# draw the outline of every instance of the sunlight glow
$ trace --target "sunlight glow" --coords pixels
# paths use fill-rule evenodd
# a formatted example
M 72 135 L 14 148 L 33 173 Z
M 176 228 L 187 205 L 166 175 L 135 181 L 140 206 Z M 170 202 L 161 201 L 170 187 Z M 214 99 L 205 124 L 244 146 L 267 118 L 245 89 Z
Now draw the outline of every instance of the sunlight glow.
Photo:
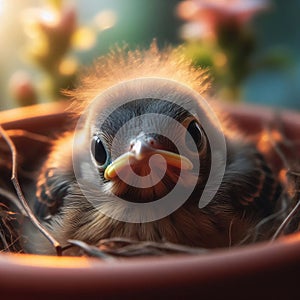
M 59 17 L 56 11 L 37 8 L 29 8 L 24 11 L 22 15 L 22 19 L 24 26 L 25 33 L 31 38 L 35 38 L 40 34 L 39 30 L 40 24 L 44 24 L 50 26 L 55 26 L 59 21 Z
M 13 261 L 12 262 L 21 266 L 45 268 L 55 268 L 82 269 L 89 268 L 91 265 L 88 259 L 83 257 L 82 258 L 74 257 L 62 257 L 50 256 L 28 255 L 22 254 L 18 254 L 6 259 Z
M 0 15 L 3 13 L 5 4 L 4 1 L 5 0 L 0 0 Z

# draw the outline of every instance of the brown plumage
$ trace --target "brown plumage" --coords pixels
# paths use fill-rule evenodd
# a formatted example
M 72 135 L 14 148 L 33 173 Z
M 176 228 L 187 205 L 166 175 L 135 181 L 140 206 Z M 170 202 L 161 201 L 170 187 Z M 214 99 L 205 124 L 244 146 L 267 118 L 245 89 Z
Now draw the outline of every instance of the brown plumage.
M 209 85 L 207 72 L 195 68 L 180 54 L 181 49 L 159 51 L 154 44 L 149 50 L 126 51 L 123 49 L 114 51 L 106 57 L 100 58 L 93 69 L 88 71 L 74 91 L 66 92 L 74 99 L 69 113 L 77 120 L 85 114 L 84 120 L 77 130 L 83 137 L 83 145 L 74 143 L 74 131 L 65 132 L 53 144 L 53 148 L 41 169 L 37 182 L 37 191 L 36 212 L 50 232 L 65 246 L 69 239 L 77 239 L 96 246 L 102 238 L 119 237 L 160 242 L 165 241 L 206 248 L 227 247 L 241 243 L 256 232 L 258 223 L 275 212 L 280 189 L 264 158 L 251 141 L 237 132 L 220 110 L 217 114 L 221 127 L 216 126 L 200 100 L 194 94 L 204 95 Z M 114 195 L 133 203 L 147 203 L 158 200 L 168 194 L 178 182 L 181 170 L 184 178 L 182 190 L 190 188 L 190 183 L 195 177 L 196 184 L 187 200 L 170 214 L 156 220 L 144 222 L 122 222 L 125 212 L 114 208 L 112 200 Z M 167 163 L 167 171 L 162 180 L 152 187 L 142 188 L 130 186 L 122 181 L 110 165 L 125 153 L 130 153 L 130 165 L 138 176 L 146 176 L 150 173 L 149 160 L 151 156 L 161 150 L 166 151 Z M 207 186 L 211 169 L 213 147 L 208 132 L 205 132 L 203 120 L 198 116 L 204 116 L 213 132 L 223 130 L 227 152 L 224 162 L 225 172 L 220 186 Z M 135 123 L 130 129 L 123 132 L 114 153 L 112 149 L 112 142 L 115 135 L 129 119 L 154 113 L 165 116 L 163 120 L 143 118 Z M 172 118 L 181 124 L 188 130 L 197 146 L 197 153 L 187 150 L 187 142 L 181 138 L 186 134 L 173 129 L 167 118 Z M 32 242 L 27 251 L 42 253 L 53 253 L 51 247 L 44 238 L 37 234 L 32 234 Z M 175 145 L 182 145 L 186 159 L 187 170 L 180 169 L 172 160 L 178 153 L 182 154 Z M 204 189 L 216 190 L 213 198 L 204 208 L 199 208 L 198 204 Z M 80 164 L 81 177 L 88 182 L 86 186 L 79 185 L 73 162 Z M 98 200 L 106 210 L 114 210 L 115 218 L 104 213 L 94 205 Z M 159 129 L 172 137 L 168 139 L 161 134 L 143 134 L 150 127 L 152 132 Z M 271 231 L 271 225 L 259 235 L 258 239 L 267 239 Z M 200 170 L 188 169 L 188 163 L 195 165 L 196 160 L 200 160 Z M 136 145 L 142 145 L 142 159 L 137 158 Z M 122 165 L 120 172 L 126 175 L 129 167 Z M 116 104 L 126 99 L 131 101 L 125 102 L 115 110 Z M 154 173 L 160 169 L 160 164 L 156 162 Z M 210 101 L 210 105 L 216 105 L 213 109 L 218 109 L 217 103 Z M 92 164 L 87 164 L 87 156 L 91 157 Z M 103 101 L 98 100 L 97 95 L 103 95 Z M 144 181 L 139 177 L 138 183 Z M 110 87 L 115 87 L 112 93 Z

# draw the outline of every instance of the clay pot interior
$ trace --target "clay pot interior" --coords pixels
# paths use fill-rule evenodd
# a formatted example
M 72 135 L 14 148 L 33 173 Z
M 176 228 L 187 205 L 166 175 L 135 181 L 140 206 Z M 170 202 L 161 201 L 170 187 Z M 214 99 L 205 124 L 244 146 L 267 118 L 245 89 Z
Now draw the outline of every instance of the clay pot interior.
M 129 259 L 108 263 L 91 258 L 50 257 L 24 254 L 8 254 L 4 253 L 0 255 L 0 293 L 12 299 L 19 296 L 37 298 L 43 293 L 43 298 L 52 299 L 67 296 L 84 296 L 88 298 L 111 298 L 132 299 L 136 298 L 145 299 L 156 297 L 194 298 L 205 297 L 214 298 L 221 295 L 233 298 L 243 295 L 243 298 L 249 299 L 258 295 L 265 296 L 275 295 L 285 297 L 297 289 L 298 280 L 300 273 L 300 234 L 293 234 L 271 243 L 267 242 L 255 244 L 249 246 L 215 250 L 203 255 L 180 255 L 161 257 L 149 257 Z M 49 136 L 50 138 L 65 127 L 68 122 L 64 110 L 66 106 L 62 103 L 55 103 L 13 110 L 0 113 L 0 122 L 4 129 L 21 129 Z M 247 134 L 253 135 L 258 134 L 266 123 L 274 121 L 274 112 L 267 108 L 244 106 L 225 106 L 225 110 L 233 119 L 237 127 Z M 46 154 L 48 150 L 44 143 L 36 142 L 21 137 L 14 139 L 17 148 L 22 152 L 22 156 L 26 158 L 23 162 L 25 168 L 34 170 Z M 299 140 L 300 124 L 300 114 L 284 111 L 279 113 L 282 125 L 287 138 L 291 140 Z M 10 174 L 1 174 L 8 182 Z M 31 189 L 25 184 L 24 188 L 29 194 Z M 296 151 L 300 154 L 300 142 Z

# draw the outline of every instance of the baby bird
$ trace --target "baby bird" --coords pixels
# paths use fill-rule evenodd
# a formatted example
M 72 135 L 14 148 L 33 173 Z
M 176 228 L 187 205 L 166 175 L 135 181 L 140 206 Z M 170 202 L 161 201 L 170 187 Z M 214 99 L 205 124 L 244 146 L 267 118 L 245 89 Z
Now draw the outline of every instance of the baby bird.
M 253 143 L 234 129 L 213 101 L 206 102 L 203 97 L 209 84 L 206 72 L 192 67 L 191 62 L 182 57 L 179 49 L 158 50 L 153 44 L 149 50 L 126 51 L 121 49 L 113 51 L 107 56 L 99 59 L 92 70 L 85 74 L 76 89 L 67 93 L 74 99 L 69 113 L 76 122 L 76 128 L 62 133 L 54 142 L 49 155 L 42 166 L 36 184 L 37 188 L 34 211 L 48 231 L 63 245 L 67 245 L 70 239 L 83 241 L 96 247 L 102 239 L 120 237 L 143 241 L 169 242 L 192 246 L 208 248 L 226 247 L 239 244 L 250 234 L 255 232 L 258 223 L 275 212 L 280 192 L 280 187 L 262 155 Z M 52 254 L 54 250 L 44 237 L 34 233 L 27 246 L 29 252 Z M 265 240 L 268 236 L 267 230 L 261 238 Z M 71 250 L 69 254 L 76 254 L 76 250 Z

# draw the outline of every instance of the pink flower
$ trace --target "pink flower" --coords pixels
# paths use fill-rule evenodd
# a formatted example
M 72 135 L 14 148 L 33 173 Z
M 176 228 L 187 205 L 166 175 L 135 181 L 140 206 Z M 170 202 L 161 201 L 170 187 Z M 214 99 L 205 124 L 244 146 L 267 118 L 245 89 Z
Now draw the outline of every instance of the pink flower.
M 242 25 L 247 22 L 258 12 L 266 10 L 269 6 L 269 2 L 266 0 L 187 0 L 180 3 L 177 8 L 177 12 L 179 17 L 192 23 L 200 23 L 202 27 L 204 27 L 207 32 L 215 32 L 218 27 L 228 24 Z
M 31 76 L 27 72 L 23 71 L 16 71 L 11 77 L 9 81 L 9 88 L 10 92 L 16 101 L 22 106 L 35 104 L 37 101 L 37 96 L 36 92 Z

